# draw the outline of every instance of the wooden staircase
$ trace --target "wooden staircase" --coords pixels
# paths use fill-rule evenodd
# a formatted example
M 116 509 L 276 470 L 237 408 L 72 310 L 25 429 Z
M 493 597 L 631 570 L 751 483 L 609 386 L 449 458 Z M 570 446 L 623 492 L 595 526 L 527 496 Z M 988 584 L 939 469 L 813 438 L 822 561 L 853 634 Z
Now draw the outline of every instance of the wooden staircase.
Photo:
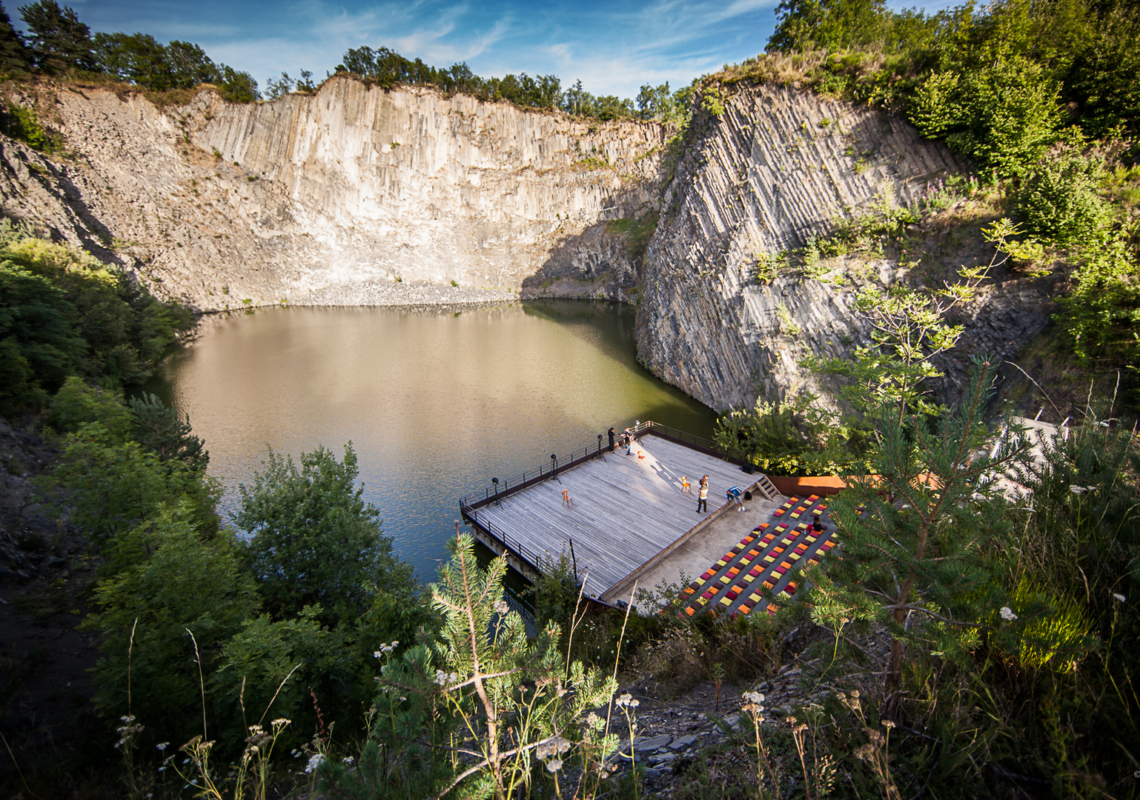
M 756 488 L 765 495 L 766 500 L 773 500 L 780 496 L 780 494 L 774 485 L 766 475 L 761 474 L 756 482 Z

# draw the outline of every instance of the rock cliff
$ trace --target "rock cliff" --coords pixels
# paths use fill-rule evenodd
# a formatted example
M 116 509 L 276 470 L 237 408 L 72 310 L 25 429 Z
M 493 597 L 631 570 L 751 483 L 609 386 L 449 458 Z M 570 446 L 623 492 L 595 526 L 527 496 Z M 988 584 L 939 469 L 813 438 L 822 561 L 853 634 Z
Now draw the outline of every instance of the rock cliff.
M 797 360 L 808 354 L 841 358 L 867 339 L 867 325 L 851 310 L 855 292 L 862 284 L 925 283 L 946 277 L 890 257 L 840 260 L 832 265 L 842 280 L 834 283 L 809 279 L 789 269 L 763 285 L 756 278 L 757 259 L 804 246 L 810 236 L 828 236 L 838 221 L 885 201 L 898 205 L 914 203 L 930 182 L 962 168 L 943 146 L 922 140 L 908 123 L 882 113 L 784 87 L 763 86 L 737 90 L 718 117 L 705 113 L 695 118 L 693 135 L 664 198 L 660 223 L 649 248 L 639 301 L 637 336 L 639 353 L 648 369 L 717 410 L 750 405 L 759 394 L 770 399 L 803 388 L 829 398 L 836 388 L 801 370 Z M 1048 323 L 1050 308 L 1046 286 L 997 271 L 979 299 L 962 313 L 968 329 L 953 362 L 948 362 L 942 397 L 952 402 L 961 383 L 965 358 L 973 352 L 1010 356 Z M 945 242 L 954 208 L 915 231 L 927 249 L 938 249 L 943 268 L 988 261 L 994 250 L 979 246 L 978 223 L 962 241 Z
M 164 294 L 181 298 L 204 310 L 286 302 L 304 304 L 372 304 L 416 301 L 410 287 L 418 282 L 461 286 L 463 300 L 516 296 L 524 280 L 539 271 L 556 249 L 591 296 L 612 296 L 636 283 L 635 266 L 606 230 L 605 222 L 650 213 L 661 193 L 661 154 L 669 131 L 653 123 L 594 123 L 415 88 L 379 89 L 345 77 L 329 81 L 314 95 L 290 95 L 271 103 L 232 105 L 205 89 L 184 107 L 160 109 L 142 97 L 96 88 L 63 87 L 29 98 L 64 136 L 68 156 L 51 160 L 11 140 L 0 139 L 0 195 L 5 211 L 132 268 Z
M 0 135 L 0 198 L 5 216 L 19 218 L 127 267 L 158 292 L 209 311 L 264 304 L 375 305 L 561 296 L 637 300 L 639 357 L 657 375 L 718 410 L 806 386 L 827 396 L 834 389 L 803 373 L 797 362 L 806 353 L 841 356 L 867 337 L 864 325 L 850 307 L 860 284 L 937 281 L 939 274 L 917 272 L 896 255 L 833 264 L 843 286 L 786 271 L 765 285 L 754 279 L 757 258 L 797 247 L 875 202 L 910 203 L 934 180 L 961 167 L 943 147 L 922 141 L 908 124 L 881 113 L 780 86 L 735 89 L 719 116 L 699 111 L 682 150 L 668 145 L 672 131 L 654 123 L 584 121 L 422 88 L 383 89 L 338 76 L 312 95 L 293 94 L 272 102 L 234 106 L 205 88 L 184 106 L 160 108 L 137 94 L 73 85 L 24 87 L 16 101 L 34 106 L 65 141 L 63 155 L 49 158 Z M 944 399 L 953 400 L 964 357 L 975 351 L 1008 357 L 1047 323 L 1048 287 L 997 271 L 982 299 L 962 312 L 968 332 L 943 388 Z M 950 267 L 988 259 L 975 227 L 964 243 L 948 241 L 953 208 L 918 232 Z

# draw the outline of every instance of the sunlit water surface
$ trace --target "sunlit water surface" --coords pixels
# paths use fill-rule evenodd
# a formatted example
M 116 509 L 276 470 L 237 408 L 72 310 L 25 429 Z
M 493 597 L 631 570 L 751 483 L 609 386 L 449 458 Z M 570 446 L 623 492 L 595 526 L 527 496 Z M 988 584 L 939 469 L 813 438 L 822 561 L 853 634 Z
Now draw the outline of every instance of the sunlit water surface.
M 227 516 L 237 508 L 239 483 L 250 484 L 269 448 L 295 456 L 323 444 L 339 455 L 350 440 L 357 452 L 365 498 L 378 508 L 398 555 L 412 563 L 420 580 L 433 580 L 454 528 L 460 497 L 482 493 L 492 476 L 507 479 L 595 442 L 597 434 L 649 418 L 707 437 L 716 419 L 711 410 L 653 377 L 636 363 L 632 311 L 615 305 L 557 302 L 452 311 L 414 311 L 394 309 L 274 309 L 210 320 L 201 337 L 171 358 L 160 391 L 190 416 L 195 433 L 205 439 L 210 455 L 210 471 L 224 486 L 223 511 Z

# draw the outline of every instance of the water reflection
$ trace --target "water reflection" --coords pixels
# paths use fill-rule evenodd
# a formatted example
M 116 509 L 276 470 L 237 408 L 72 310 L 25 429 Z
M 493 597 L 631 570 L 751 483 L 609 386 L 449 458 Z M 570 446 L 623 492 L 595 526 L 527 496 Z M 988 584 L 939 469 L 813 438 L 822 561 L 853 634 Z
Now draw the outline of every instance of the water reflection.
M 564 302 L 517 304 L 457 312 L 389 309 L 279 309 L 215 319 L 201 337 L 170 360 L 163 393 L 190 416 L 196 433 L 205 439 L 211 456 L 210 471 L 225 487 L 224 510 L 233 511 L 239 482 L 249 482 L 269 447 L 294 455 L 322 444 L 338 453 L 350 439 L 357 451 L 366 499 L 378 507 L 399 555 L 413 563 L 420 579 L 432 580 L 447 539 L 453 535 L 459 497 L 480 491 L 493 475 L 504 479 L 590 444 L 610 426 L 651 418 L 707 437 L 715 420 L 712 411 L 652 377 L 636 363 L 631 310 L 611 305 Z

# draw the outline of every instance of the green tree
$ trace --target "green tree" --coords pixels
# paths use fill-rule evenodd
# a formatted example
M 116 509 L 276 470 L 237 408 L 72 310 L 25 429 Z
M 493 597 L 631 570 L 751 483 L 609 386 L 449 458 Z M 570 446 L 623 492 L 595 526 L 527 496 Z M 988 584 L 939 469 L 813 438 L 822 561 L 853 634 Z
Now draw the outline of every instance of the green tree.
M 193 512 L 195 529 L 206 532 L 217 529 L 217 518 L 214 510 L 218 494 L 217 484 L 178 462 L 164 465 L 157 455 L 133 441 L 121 442 L 100 423 L 90 423 L 68 437 L 58 466 L 54 474 L 57 481 L 72 490 L 76 522 L 88 530 L 93 540 L 101 543 L 153 516 L 161 505 L 184 498 Z
M 275 100 L 288 94 L 292 91 L 295 82 L 286 72 L 282 72 L 280 79 L 275 79 L 271 78 L 267 80 L 265 96 L 268 100 Z
M 110 720 L 132 712 L 156 740 L 185 741 L 201 730 L 204 716 L 215 709 L 209 696 L 203 709 L 199 675 L 211 676 L 224 659 L 223 645 L 239 632 L 244 621 L 259 609 L 255 584 L 242 565 L 239 549 L 228 533 L 203 537 L 195 523 L 196 512 L 186 503 L 157 506 L 152 516 L 109 543 L 108 557 L 115 572 L 99 582 L 93 595 L 97 611 L 84 620 L 84 628 L 98 632 L 101 657 L 95 671 L 98 688 L 96 707 Z M 232 703 L 234 698 L 224 697 L 221 703 Z
M 73 434 L 92 424 L 100 424 L 109 442 L 119 444 L 129 441 L 133 422 L 129 410 L 124 404 L 120 395 L 116 392 L 90 386 L 77 376 L 70 376 L 52 399 L 47 420 L 48 425 L 59 434 Z
M 994 395 L 993 381 L 996 372 L 992 365 L 975 358 L 968 389 L 961 404 L 932 427 L 918 415 L 896 416 L 893 407 L 878 416 L 877 440 L 868 472 L 844 477 L 849 484 L 860 488 L 842 494 L 833 502 L 832 519 L 836 520 L 845 555 L 842 564 L 833 569 L 827 589 L 840 607 L 863 608 L 862 595 L 868 594 L 879 603 L 893 638 L 887 677 L 888 686 L 899 681 L 906 641 L 923 641 L 946 653 L 961 655 L 976 638 L 971 624 L 989 608 L 1004 605 L 994 597 L 1000 585 L 993 580 L 992 554 L 1000 538 L 1012 534 L 999 479 L 1027 457 L 1030 442 L 1007 418 L 994 442 L 983 418 Z
M 449 795 L 454 789 L 460 796 L 501 800 L 538 789 L 539 775 L 549 775 L 559 796 L 563 785 L 577 784 L 576 796 L 594 796 L 604 761 L 616 747 L 618 737 L 607 732 L 604 719 L 586 711 L 606 704 L 617 686 L 613 680 L 566 658 L 558 649 L 559 625 L 550 622 L 534 642 L 528 641 L 523 621 L 503 600 L 502 580 L 507 567 L 505 559 L 495 559 L 486 571 L 476 565 L 473 539 L 463 534 L 453 542 L 451 561 L 441 569 L 439 582 L 429 587 L 433 605 L 443 617 L 443 624 L 432 636 L 384 666 L 372 734 L 363 747 L 358 769 L 351 771 L 336 763 L 326 764 L 322 777 L 344 797 L 374 797 L 375 788 L 414 782 L 418 794 L 403 794 L 408 787 L 395 786 L 394 796 Z M 467 759 L 422 764 L 419 755 L 448 741 Z
M 411 581 L 411 569 L 392 555 L 391 540 L 382 534 L 378 511 L 362 499 L 363 488 L 353 485 L 358 473 L 356 454 L 349 442 L 342 462 L 322 446 L 301 455 L 299 469 L 290 456 L 282 457 L 270 450 L 262 470 L 255 474 L 253 487 L 240 486 L 242 504 L 233 521 L 251 536 L 246 549 L 269 610 L 279 618 L 295 615 L 307 606 L 320 604 L 325 609 L 324 620 L 352 622 L 367 609 L 378 585 L 399 585 Z
M 777 25 L 767 45 L 768 52 L 786 52 L 819 49 L 835 50 L 867 46 L 877 42 L 886 26 L 888 13 L 882 0 L 782 0 L 776 10 Z
M 64 291 L 54 286 L 47 279 L 32 274 L 6 261 L 0 261 L 0 341 L 5 341 L 9 354 L 5 373 L 0 373 L 1 382 L 9 386 L 26 385 L 27 389 L 19 395 L 34 407 L 43 403 L 48 393 L 57 391 L 68 375 L 79 369 L 86 345 L 75 329 L 78 313 Z
M 1104 173 L 1102 160 L 1066 148 L 1063 152 L 1047 156 L 1029 168 L 1018 198 L 1018 210 L 1024 218 L 1029 232 L 1044 241 L 1067 245 L 1091 242 L 1105 237 L 1110 210 L 1099 196 L 1098 189 Z
M 31 55 L 19 34 L 14 29 L 7 11 L 0 4 L 0 73 L 11 75 L 28 71 L 32 65 Z
M 257 81 L 247 72 L 236 70 L 222 63 L 210 80 L 218 86 L 223 97 L 231 102 L 240 103 L 249 103 L 261 99 Z
M 80 21 L 75 11 L 69 7 L 61 6 L 54 0 L 39 0 L 21 8 L 19 13 L 29 29 L 29 44 L 36 68 L 48 72 L 57 72 L 70 69 L 92 70 L 96 67 L 89 27 Z
M 1140 262 L 1135 249 L 1121 233 L 1115 233 L 1081 247 L 1077 268 L 1073 276 L 1076 284 L 1069 295 L 1060 299 L 1061 311 L 1057 317 L 1063 324 L 1078 358 L 1135 366 L 1140 356 L 1140 287 Z
M 158 456 L 162 462 L 171 461 L 181 463 L 194 472 L 204 475 L 210 458 L 202 440 L 193 434 L 189 416 L 182 417 L 175 409 L 165 404 L 152 394 L 145 394 L 128 401 L 133 415 L 135 439 Z

